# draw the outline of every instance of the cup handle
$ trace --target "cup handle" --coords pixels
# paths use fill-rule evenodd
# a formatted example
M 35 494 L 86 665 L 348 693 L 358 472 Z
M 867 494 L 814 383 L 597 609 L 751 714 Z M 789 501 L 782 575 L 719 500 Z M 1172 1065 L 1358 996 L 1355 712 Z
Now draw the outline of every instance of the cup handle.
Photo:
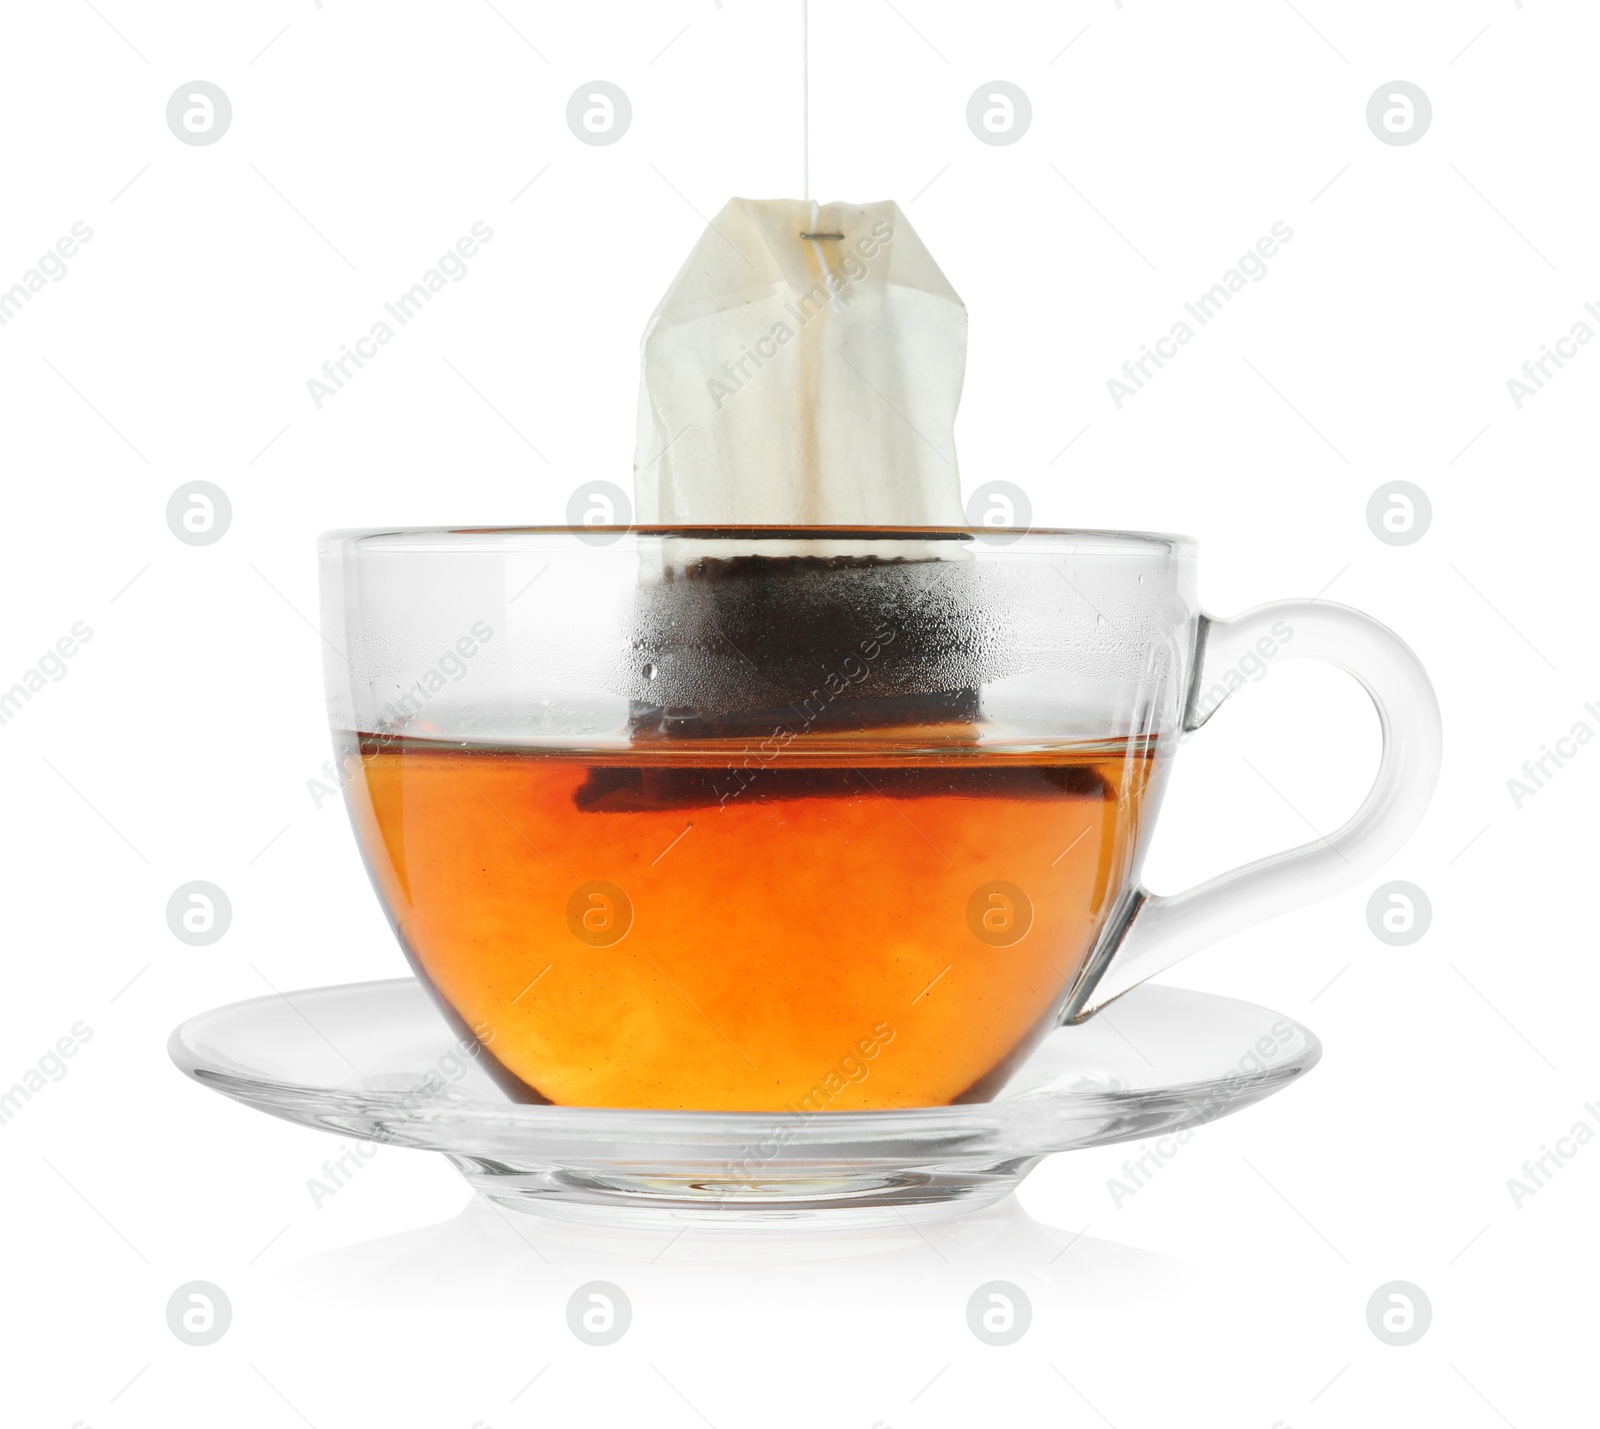
M 1413 652 L 1389 629 L 1353 609 L 1317 600 L 1267 604 L 1225 621 L 1201 615 L 1183 729 L 1199 729 L 1215 710 L 1198 711 L 1199 696 L 1265 641 L 1278 648 L 1275 659 L 1316 658 L 1341 667 L 1363 684 L 1378 710 L 1382 731 L 1382 754 L 1375 781 L 1359 810 L 1331 836 L 1258 860 L 1174 895 L 1160 895 L 1135 887 L 1069 995 L 1061 1021 L 1080 1021 L 1134 986 L 1223 937 L 1278 914 L 1330 897 L 1367 877 L 1407 840 L 1426 810 L 1439 775 L 1442 750 L 1440 707 L 1427 674 Z M 1279 622 L 1293 633 L 1285 638 Z

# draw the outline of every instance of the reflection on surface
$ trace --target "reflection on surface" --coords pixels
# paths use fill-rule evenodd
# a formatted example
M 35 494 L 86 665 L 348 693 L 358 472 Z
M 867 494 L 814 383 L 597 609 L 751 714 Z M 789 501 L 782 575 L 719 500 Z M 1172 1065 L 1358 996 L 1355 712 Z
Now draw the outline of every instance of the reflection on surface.
M 679 1232 L 631 1229 L 624 1220 L 591 1225 L 507 1211 L 475 1195 L 458 1215 L 444 1222 L 315 1256 L 289 1267 L 284 1276 L 305 1289 L 381 1297 L 436 1294 L 454 1288 L 542 1299 L 552 1276 L 613 1274 L 644 1277 L 668 1291 L 678 1279 L 756 1284 L 767 1273 L 781 1275 L 788 1295 L 814 1281 L 834 1296 L 854 1278 L 872 1281 L 875 1295 L 894 1294 L 897 1282 L 909 1298 L 925 1298 L 931 1285 L 1013 1277 L 1031 1292 L 1093 1302 L 1172 1289 L 1187 1277 L 1180 1262 L 1036 1221 L 1013 1196 L 990 1208 L 932 1224 L 831 1231 L 812 1222 L 794 1230 L 707 1229 L 698 1223 Z
M 636 1230 L 622 1224 L 588 1226 L 506 1211 L 475 1197 L 449 1220 L 301 1260 L 268 1275 L 255 1287 L 253 1348 L 267 1361 L 335 1351 L 361 1373 L 349 1390 L 351 1414 L 397 1413 L 397 1422 L 498 1429 L 574 1412 L 593 1422 L 735 1425 L 968 1425 L 1007 1416 L 1036 1423 L 1041 1405 L 1052 1405 L 1051 1422 L 1074 1424 L 1180 1423 L 1195 1398 L 1240 1394 L 1218 1340 L 1249 1320 L 1229 1281 L 1171 1259 L 1033 1219 L 1014 1197 L 962 1217 L 929 1225 L 831 1231 L 814 1223 L 792 1230 Z M 406 1387 L 416 1382 L 419 1357 L 461 1366 L 450 1395 L 421 1405 Z M 1150 1343 L 1162 1344 L 1161 1374 L 1129 1382 L 1129 1360 Z M 1262 1385 L 1262 1409 L 1275 1407 L 1270 1388 Z M 1123 1418 L 1136 1403 L 1145 1417 Z

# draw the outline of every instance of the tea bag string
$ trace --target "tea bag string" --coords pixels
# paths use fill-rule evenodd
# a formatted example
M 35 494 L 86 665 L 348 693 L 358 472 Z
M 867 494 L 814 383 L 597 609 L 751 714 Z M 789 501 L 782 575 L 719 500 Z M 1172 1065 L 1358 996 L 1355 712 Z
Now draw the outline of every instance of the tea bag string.
M 802 198 L 809 201 L 811 197 L 809 183 L 809 0 L 801 0 L 800 8 L 801 12 L 802 44 L 801 49 L 802 115 Z M 815 229 L 817 220 L 817 205 L 812 203 L 811 228 Z
M 810 194 L 809 168 L 809 0 L 801 0 L 802 56 L 801 72 L 802 88 L 802 198 L 809 203 L 808 230 L 799 235 L 804 241 L 842 241 L 844 234 L 837 232 L 822 233 L 818 231 L 820 220 L 820 205 Z

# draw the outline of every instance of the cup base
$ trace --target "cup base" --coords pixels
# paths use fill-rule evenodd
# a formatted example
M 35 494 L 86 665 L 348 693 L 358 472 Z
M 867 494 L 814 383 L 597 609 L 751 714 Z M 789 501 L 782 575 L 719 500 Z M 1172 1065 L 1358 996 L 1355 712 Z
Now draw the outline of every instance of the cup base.
M 862 1166 L 808 1167 L 804 1174 L 770 1174 L 752 1180 L 702 1174 L 602 1174 L 549 1165 L 516 1166 L 450 1155 L 449 1160 L 480 1195 L 505 1208 L 543 1217 L 585 1223 L 613 1223 L 621 1217 L 638 1226 L 746 1228 L 753 1224 L 821 1222 L 833 1228 L 862 1229 L 884 1225 L 928 1223 L 992 1205 L 1014 1191 L 1038 1159 L 945 1171 L 877 1170 Z

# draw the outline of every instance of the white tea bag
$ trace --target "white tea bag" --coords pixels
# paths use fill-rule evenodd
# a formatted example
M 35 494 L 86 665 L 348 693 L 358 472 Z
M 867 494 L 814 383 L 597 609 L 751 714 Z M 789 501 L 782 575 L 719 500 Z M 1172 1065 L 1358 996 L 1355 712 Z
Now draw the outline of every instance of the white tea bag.
M 636 518 L 641 524 L 907 526 L 964 524 L 952 431 L 965 375 L 966 308 L 894 202 L 857 205 L 735 198 L 711 222 L 653 315 L 644 333 L 635 473 Z

